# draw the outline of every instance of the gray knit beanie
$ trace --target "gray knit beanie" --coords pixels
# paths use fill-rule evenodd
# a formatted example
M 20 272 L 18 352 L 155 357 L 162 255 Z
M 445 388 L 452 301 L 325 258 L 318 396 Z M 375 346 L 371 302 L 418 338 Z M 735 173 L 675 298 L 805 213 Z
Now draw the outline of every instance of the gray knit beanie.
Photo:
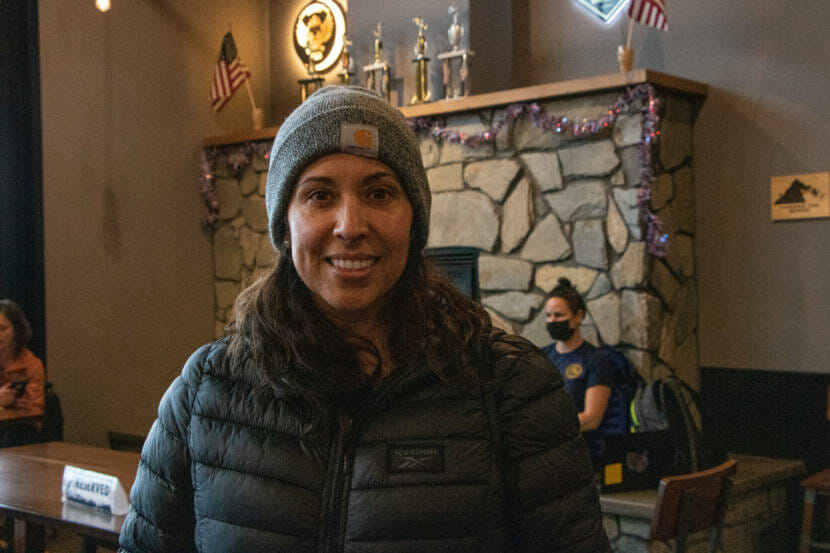
M 265 196 L 271 241 L 277 248 L 286 237 L 288 205 L 297 179 L 303 170 L 315 160 L 329 154 L 343 152 L 378 159 L 395 172 L 412 206 L 413 212 L 413 230 L 412 247 L 419 251 L 425 247 L 428 237 L 431 196 L 417 140 L 402 114 L 374 92 L 356 86 L 326 86 L 315 92 L 291 113 L 279 129 L 272 148 Z

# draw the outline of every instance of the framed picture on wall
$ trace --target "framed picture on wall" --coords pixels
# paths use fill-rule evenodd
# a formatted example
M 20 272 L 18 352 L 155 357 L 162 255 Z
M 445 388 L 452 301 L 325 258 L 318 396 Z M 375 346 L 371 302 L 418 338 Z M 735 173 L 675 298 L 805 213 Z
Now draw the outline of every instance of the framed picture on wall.
M 771 177 L 771 214 L 772 220 L 785 220 L 811 218 L 830 217 L 830 172 Z

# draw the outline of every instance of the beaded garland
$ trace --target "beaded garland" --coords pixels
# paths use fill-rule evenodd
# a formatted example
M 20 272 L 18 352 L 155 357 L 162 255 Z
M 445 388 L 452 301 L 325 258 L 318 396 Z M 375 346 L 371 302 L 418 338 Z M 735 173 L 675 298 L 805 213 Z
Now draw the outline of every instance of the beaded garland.
M 525 114 L 534 126 L 547 131 L 581 137 L 597 134 L 610 128 L 620 114 L 629 113 L 637 102 L 641 102 L 640 110 L 643 115 L 641 140 L 638 144 L 641 184 L 638 193 L 638 203 L 640 218 L 646 225 L 646 248 L 654 256 L 664 257 L 668 250 L 668 234 L 662 232 L 662 221 L 650 210 L 651 185 L 653 178 L 653 149 L 659 135 L 659 100 L 653 88 L 646 83 L 627 89 L 600 119 L 575 121 L 563 116 L 548 115 L 537 102 L 509 104 L 504 110 L 504 117 L 482 133 L 468 135 L 446 127 L 440 127 L 435 120 L 429 117 L 420 117 L 408 119 L 409 126 L 416 132 L 427 130 L 439 141 L 446 141 L 475 148 L 493 143 L 509 123 Z M 265 160 L 269 159 L 271 144 L 267 141 L 249 141 L 234 147 L 210 147 L 202 150 L 200 165 L 201 173 L 199 190 L 208 211 L 201 222 L 205 228 L 213 227 L 218 219 L 219 205 L 214 183 L 216 170 L 222 168 L 237 176 L 251 164 L 255 156 L 260 156 Z
M 205 204 L 207 211 L 202 220 L 202 227 L 207 228 L 212 228 L 218 219 L 220 204 L 216 194 L 215 183 L 215 172 L 221 168 L 236 176 L 240 175 L 253 161 L 255 155 L 267 161 L 270 155 L 271 143 L 260 141 L 249 141 L 233 147 L 223 146 L 204 148 L 201 153 L 200 168 L 199 191 Z
M 662 232 L 662 221 L 650 210 L 651 185 L 653 178 L 653 166 L 652 159 L 654 146 L 660 134 L 658 109 L 659 101 L 654 89 L 649 84 L 641 84 L 636 87 L 627 89 L 614 104 L 607 109 L 607 113 L 598 119 L 575 121 L 565 116 L 550 115 L 536 102 L 511 104 L 504 108 L 504 116 L 482 133 L 474 134 L 465 134 L 451 128 L 438 126 L 437 121 L 430 117 L 417 117 L 408 120 L 410 126 L 416 133 L 428 130 L 437 141 L 444 141 L 476 148 L 494 143 L 508 124 L 524 114 L 535 127 L 548 131 L 578 137 L 585 137 L 597 134 L 610 128 L 620 114 L 631 112 L 637 102 L 641 103 L 640 111 L 643 115 L 641 140 L 638 144 L 641 184 L 638 193 L 638 203 L 640 218 L 646 225 L 646 248 L 652 255 L 665 258 L 668 250 L 668 234 Z

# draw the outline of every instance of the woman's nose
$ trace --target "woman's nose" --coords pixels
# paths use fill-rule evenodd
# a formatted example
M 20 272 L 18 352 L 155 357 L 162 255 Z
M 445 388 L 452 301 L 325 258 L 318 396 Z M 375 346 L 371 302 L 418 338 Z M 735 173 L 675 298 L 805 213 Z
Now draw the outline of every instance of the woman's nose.
M 337 221 L 334 231 L 336 236 L 348 240 L 352 240 L 363 237 L 368 233 L 368 219 L 365 207 L 359 199 L 354 197 L 344 197 L 340 207 L 337 213 Z

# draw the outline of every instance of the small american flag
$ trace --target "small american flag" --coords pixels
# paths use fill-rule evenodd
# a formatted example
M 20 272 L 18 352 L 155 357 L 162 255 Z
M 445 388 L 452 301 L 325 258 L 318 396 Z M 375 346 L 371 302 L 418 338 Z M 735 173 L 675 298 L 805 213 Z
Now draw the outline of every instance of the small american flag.
M 668 31 L 668 21 L 667 21 L 665 4 L 664 0 L 631 0 L 628 12 L 629 17 L 633 20 L 641 24 L 658 28 L 664 31 Z
M 224 36 L 218 61 L 214 72 L 210 97 L 214 111 L 219 111 L 246 79 L 251 76 L 247 65 L 239 59 L 232 34 L 228 32 Z

